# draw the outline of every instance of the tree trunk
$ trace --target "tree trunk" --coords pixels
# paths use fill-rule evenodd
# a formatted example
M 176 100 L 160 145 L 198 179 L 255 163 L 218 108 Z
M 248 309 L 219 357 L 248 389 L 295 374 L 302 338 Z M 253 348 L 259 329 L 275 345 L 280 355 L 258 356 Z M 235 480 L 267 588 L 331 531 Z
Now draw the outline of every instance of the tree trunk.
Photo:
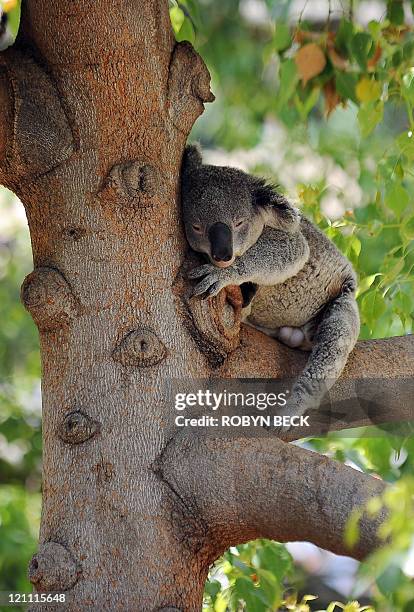
M 205 573 L 185 533 L 193 520 L 184 505 L 154 473 L 150 466 L 164 447 L 163 422 L 167 410 L 161 381 L 187 374 L 205 376 L 208 372 L 205 361 L 178 316 L 172 287 L 182 261 L 184 246 L 177 199 L 180 161 L 187 133 L 202 109 L 202 98 L 209 99 L 209 76 L 198 56 L 186 44 L 175 45 L 166 2 L 56 2 L 44 0 L 24 2 L 21 34 L 15 48 L 6 56 L 2 93 L 17 116 L 15 132 L 8 137 L 3 181 L 19 195 L 26 208 L 33 248 L 34 269 L 22 286 L 22 299 L 39 327 L 42 365 L 43 433 L 43 505 L 39 552 L 29 567 L 31 581 L 40 590 L 67 590 L 72 609 L 150 610 L 169 605 L 199 609 Z
M 22 284 L 22 300 L 39 328 L 42 366 L 43 428 L 43 506 L 39 550 L 30 563 L 29 576 L 36 590 L 66 592 L 67 610 L 200 610 L 208 565 L 235 539 L 211 518 L 211 506 L 205 504 L 210 492 L 194 485 L 188 448 L 175 443 L 166 424 L 172 408 L 167 399 L 166 382 L 178 378 L 207 378 L 238 344 L 240 298 L 237 289 L 207 302 L 188 298 L 180 270 L 185 253 L 178 203 L 180 162 L 186 138 L 205 101 L 211 101 L 208 71 L 189 43 L 176 44 L 170 27 L 167 0 L 111 2 L 27 0 L 23 3 L 22 25 L 16 45 L 1 58 L 0 103 L 4 110 L 0 125 L 0 180 L 19 195 L 25 206 L 32 239 L 34 270 Z M 325 519 L 336 537 L 325 534 L 322 544 L 344 553 L 340 540 L 346 513 L 370 495 L 358 474 L 358 495 Z M 283 524 L 271 529 L 250 507 L 246 522 L 238 520 L 237 541 L 261 535 L 283 538 Z M 377 521 L 366 521 L 365 539 L 354 556 L 366 555 L 374 546 Z M 210 469 L 205 444 L 189 446 L 203 454 L 197 462 L 199 485 Z M 232 460 L 228 479 L 243 461 L 224 447 L 222 456 Z M 317 542 L 322 520 L 319 515 L 316 529 L 304 528 L 299 531 Z M 305 469 L 316 469 L 304 451 L 293 450 Z M 233 488 L 230 484 L 217 502 L 231 507 Z M 282 445 L 288 453 L 290 447 L 276 439 L 266 460 Z M 246 460 L 254 452 L 253 441 L 244 447 Z M 255 344 L 268 343 L 258 332 L 253 332 Z M 353 478 L 348 468 L 344 478 L 352 490 Z M 294 536 L 292 524 L 285 533 Z M 384 488 L 377 480 L 375 492 Z M 335 463 L 335 477 L 342 472 Z

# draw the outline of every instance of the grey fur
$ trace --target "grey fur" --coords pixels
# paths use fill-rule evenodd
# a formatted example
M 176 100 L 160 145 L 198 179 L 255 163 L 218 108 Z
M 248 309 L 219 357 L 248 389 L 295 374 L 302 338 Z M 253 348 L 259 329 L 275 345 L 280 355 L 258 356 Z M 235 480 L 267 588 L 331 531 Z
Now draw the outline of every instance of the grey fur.
M 356 277 L 349 261 L 342 255 L 331 241 L 270 185 L 263 180 L 233 168 L 203 165 L 200 149 L 191 144 L 185 151 L 182 170 L 182 201 L 184 225 L 188 241 L 193 249 L 206 255 L 212 261 L 190 271 L 189 278 L 197 280 L 193 293 L 197 295 L 214 296 L 226 285 L 254 283 L 257 289 L 249 308 L 245 310 L 245 321 L 293 347 L 311 351 L 308 363 L 294 385 L 289 403 L 289 410 L 299 415 L 309 408 L 318 406 L 323 396 L 340 375 L 359 334 L 359 315 L 355 299 Z M 218 267 L 212 257 L 208 231 L 213 223 L 223 223 L 232 229 L 234 260 L 228 267 Z M 242 218 L 244 224 L 236 226 Z

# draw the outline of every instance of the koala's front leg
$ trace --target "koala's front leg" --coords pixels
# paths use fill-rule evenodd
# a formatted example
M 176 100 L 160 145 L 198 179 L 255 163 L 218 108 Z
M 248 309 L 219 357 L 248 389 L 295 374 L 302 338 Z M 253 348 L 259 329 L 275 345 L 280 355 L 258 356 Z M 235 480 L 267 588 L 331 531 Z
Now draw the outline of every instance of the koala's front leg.
M 309 258 L 309 245 L 300 231 L 293 233 L 266 227 L 255 244 L 248 249 L 244 254 L 237 258 L 232 265 L 226 268 L 220 268 L 210 264 L 205 264 L 194 269 L 188 274 L 188 278 L 193 279 L 204 278 L 195 287 L 193 295 L 206 295 L 206 297 L 217 295 L 221 289 L 231 284 L 239 285 L 250 282 L 260 285 L 273 285 L 284 282 L 288 278 L 297 274 Z
M 219 268 L 211 264 L 204 264 L 193 269 L 186 275 L 190 279 L 202 279 L 195 286 L 192 293 L 193 296 L 202 295 L 204 294 L 205 298 L 214 296 L 218 294 L 220 290 L 229 285 L 236 284 L 240 284 L 243 282 L 237 270 L 231 266 L 227 268 Z

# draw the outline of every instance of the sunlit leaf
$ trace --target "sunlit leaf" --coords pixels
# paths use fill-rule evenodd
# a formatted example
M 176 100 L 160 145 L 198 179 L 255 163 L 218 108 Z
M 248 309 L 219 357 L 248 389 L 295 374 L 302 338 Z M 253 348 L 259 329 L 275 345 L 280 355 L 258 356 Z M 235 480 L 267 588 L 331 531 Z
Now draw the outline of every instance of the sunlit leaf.
M 381 85 L 376 81 L 367 77 L 363 77 L 358 83 L 356 87 L 356 94 L 358 99 L 362 102 L 369 102 L 379 100 L 381 93 Z
M 401 228 L 401 233 L 403 237 L 404 238 L 408 240 L 414 240 L 414 216 L 412 216 L 405 221 Z
M 380 276 L 380 273 L 375 273 L 364 278 L 359 282 L 358 286 L 357 295 L 360 295 L 369 289 L 377 277 Z
M 408 204 L 410 200 L 409 194 L 405 188 L 399 183 L 392 183 L 387 186 L 385 196 L 385 202 L 388 207 L 399 216 L 403 213 Z
M 376 102 L 366 102 L 361 105 L 358 112 L 358 120 L 362 136 L 367 137 L 373 131 L 383 118 L 384 106 L 383 101 L 378 101 Z
M 300 76 L 304 85 L 311 79 L 321 73 L 324 69 L 326 65 L 326 57 L 320 46 L 315 43 L 309 43 L 300 48 L 295 57 L 295 62 Z
M 285 105 L 292 96 L 295 90 L 298 79 L 297 69 L 294 60 L 290 59 L 283 61 L 280 67 L 280 82 L 278 94 L 278 107 L 281 108 Z
M 184 22 L 185 18 L 184 11 L 183 13 L 182 9 L 177 6 L 173 6 L 172 8 L 171 6 L 169 13 L 170 13 L 170 17 L 173 28 L 176 34 L 179 32 L 181 27 Z
M 292 40 L 290 30 L 290 28 L 288 24 L 282 22 L 278 22 L 276 26 L 275 32 L 273 40 L 274 46 L 277 51 L 283 51 L 291 45 Z

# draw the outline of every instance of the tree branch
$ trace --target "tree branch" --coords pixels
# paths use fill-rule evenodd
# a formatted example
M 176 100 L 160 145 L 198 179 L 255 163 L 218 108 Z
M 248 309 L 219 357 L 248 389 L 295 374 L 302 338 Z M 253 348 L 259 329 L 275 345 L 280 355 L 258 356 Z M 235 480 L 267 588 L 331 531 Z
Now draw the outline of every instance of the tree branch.
M 207 437 L 177 436 L 166 449 L 160 461 L 159 472 L 171 488 L 202 517 L 208 527 L 208 551 L 215 559 L 230 546 L 260 537 L 268 538 L 283 542 L 305 540 L 335 553 L 362 559 L 381 544 L 377 536 L 378 527 L 384 519 L 385 511 L 373 519 L 364 514 L 359 524 L 360 536 L 355 548 L 349 549 L 344 542 L 344 530 L 352 511 L 363 506 L 370 498 L 382 494 L 386 486 L 383 482 L 316 453 L 283 442 L 274 438 L 229 440 Z
M 359 341 L 352 353 L 341 377 L 329 393 L 330 403 L 329 410 L 331 415 L 327 422 L 325 408 L 322 415 L 312 414 L 309 427 L 296 428 L 286 439 L 297 439 L 311 435 L 317 435 L 325 432 L 384 423 L 407 421 L 414 420 L 414 336 L 406 336 L 379 340 Z M 262 378 L 284 380 L 291 380 L 298 375 L 304 367 L 309 354 L 289 348 L 249 326 L 242 326 L 239 347 L 230 354 L 224 364 L 216 373 L 218 378 Z
M 115 3 L 111 0 L 101 0 L 97 2 L 86 1 L 71 3 L 62 3 L 51 0 L 26 0 L 22 8 L 21 24 L 16 42 L 18 47 L 36 49 L 49 65 L 60 65 L 69 64 L 73 66 L 100 64 L 108 65 L 112 61 L 124 62 L 131 53 L 135 56 L 137 62 L 151 63 L 154 70 L 154 79 L 160 76 L 160 68 L 164 65 L 157 62 L 164 52 L 170 52 L 174 43 L 174 39 L 169 17 L 167 0 L 157 0 L 139 4 L 125 0 Z M 48 15 L 48 19 L 44 20 L 44 15 Z

